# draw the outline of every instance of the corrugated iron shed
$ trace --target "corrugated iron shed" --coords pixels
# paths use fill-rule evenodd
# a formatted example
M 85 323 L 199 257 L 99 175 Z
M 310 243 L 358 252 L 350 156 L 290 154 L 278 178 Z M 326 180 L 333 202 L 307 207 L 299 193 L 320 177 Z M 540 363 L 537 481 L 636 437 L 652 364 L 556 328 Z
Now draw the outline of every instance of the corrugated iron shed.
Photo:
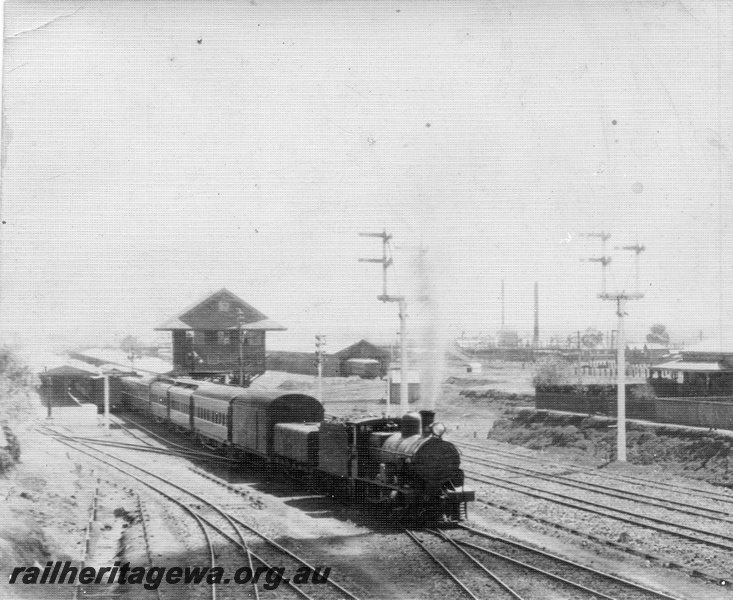
M 351 358 L 365 358 L 388 359 L 390 358 L 390 352 L 371 343 L 364 339 L 363 339 L 339 351 L 334 353 L 334 356 L 344 359 Z

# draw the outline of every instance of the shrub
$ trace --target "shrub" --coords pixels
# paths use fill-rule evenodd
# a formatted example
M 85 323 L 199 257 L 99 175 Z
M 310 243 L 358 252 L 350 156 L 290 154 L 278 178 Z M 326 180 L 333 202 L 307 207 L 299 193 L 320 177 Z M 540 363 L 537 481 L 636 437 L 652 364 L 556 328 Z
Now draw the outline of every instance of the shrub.
M 2 427 L 7 443 L 6 449 L 13 461 L 18 462 L 20 458 L 21 451 L 19 442 L 17 437 L 8 425 L 3 425 Z
M 567 361 L 560 357 L 556 356 L 551 356 L 540 361 L 536 364 L 532 380 L 532 384 L 536 387 L 561 385 L 575 382 L 576 378 L 571 366 Z
M 28 367 L 24 365 L 13 350 L 6 346 L 0 346 L 0 423 L 4 423 L 25 420 L 33 414 L 35 393 L 34 389 L 35 377 Z
M 14 466 L 15 462 L 11 455 L 8 451 L 4 449 L 0 449 L 0 475 L 4 475 L 8 470 Z

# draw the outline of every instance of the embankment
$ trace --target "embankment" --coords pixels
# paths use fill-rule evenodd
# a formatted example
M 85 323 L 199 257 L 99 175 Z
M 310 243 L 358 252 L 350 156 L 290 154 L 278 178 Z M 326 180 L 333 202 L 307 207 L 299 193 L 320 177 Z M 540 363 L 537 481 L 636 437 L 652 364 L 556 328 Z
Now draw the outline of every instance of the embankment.
M 733 488 L 733 432 L 694 429 L 627 422 L 627 459 L 630 463 L 657 466 L 684 476 L 703 480 L 713 484 Z M 604 417 L 592 417 L 554 413 L 529 409 L 510 409 L 503 414 L 502 418 L 496 420 L 488 438 L 537 450 L 553 449 L 595 460 L 600 464 L 614 460 L 617 432 L 615 420 Z

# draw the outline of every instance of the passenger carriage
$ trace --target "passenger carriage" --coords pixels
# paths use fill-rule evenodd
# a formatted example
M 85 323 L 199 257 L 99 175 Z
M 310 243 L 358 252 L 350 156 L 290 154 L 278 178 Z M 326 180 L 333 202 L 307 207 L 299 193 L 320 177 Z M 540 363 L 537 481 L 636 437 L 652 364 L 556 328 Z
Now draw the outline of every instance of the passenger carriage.
M 176 380 L 174 385 L 168 389 L 169 405 L 169 416 L 171 424 L 186 431 L 193 431 L 194 427 L 193 422 L 192 399 L 193 392 L 201 385 L 201 382 L 193 380 Z
M 159 379 L 152 382 L 149 389 L 150 401 L 150 412 L 157 420 L 169 422 L 169 404 L 168 391 L 173 385 L 173 380 L 165 379 Z
M 121 379 L 122 382 L 120 394 L 124 405 L 133 411 L 146 414 L 150 412 L 150 384 L 155 381 L 156 376 L 145 376 L 141 377 L 133 376 L 127 376 Z

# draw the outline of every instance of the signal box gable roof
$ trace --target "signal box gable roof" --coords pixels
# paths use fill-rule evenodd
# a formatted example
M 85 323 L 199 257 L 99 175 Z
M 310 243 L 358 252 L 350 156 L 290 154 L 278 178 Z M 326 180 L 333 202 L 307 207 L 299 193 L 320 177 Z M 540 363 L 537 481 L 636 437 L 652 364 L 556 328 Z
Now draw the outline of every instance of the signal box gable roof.
M 242 329 L 249 330 L 287 330 L 283 326 L 271 320 L 265 315 L 254 308 L 226 289 L 222 289 L 216 292 L 208 294 L 183 310 L 182 312 L 159 325 L 155 330 L 236 330 L 240 328 L 240 310 L 242 321 Z

